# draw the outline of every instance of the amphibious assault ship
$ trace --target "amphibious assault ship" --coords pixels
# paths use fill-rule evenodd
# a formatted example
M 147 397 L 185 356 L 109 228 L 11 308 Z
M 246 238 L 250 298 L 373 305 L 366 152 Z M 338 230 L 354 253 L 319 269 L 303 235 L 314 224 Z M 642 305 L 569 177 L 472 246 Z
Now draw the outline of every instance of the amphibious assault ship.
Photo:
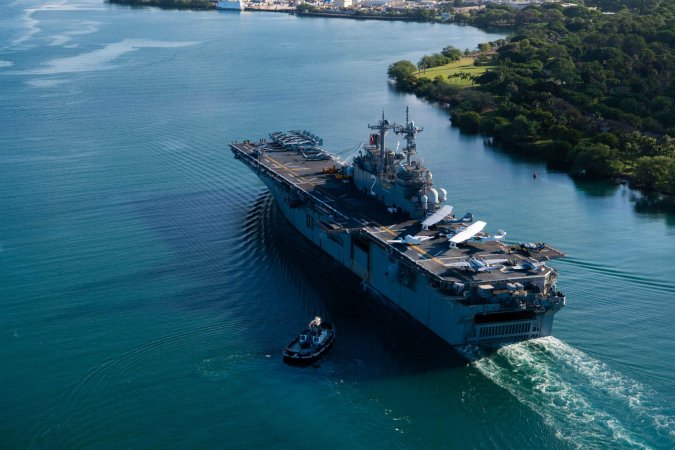
M 363 288 L 401 308 L 452 345 L 488 345 L 526 340 L 551 334 L 554 315 L 565 305 L 565 297 L 556 287 L 557 271 L 545 263 L 550 259 L 563 256 L 561 252 L 543 243 L 508 244 L 504 240 L 505 232 L 490 235 L 483 233 L 486 222 L 474 220 L 470 212 L 458 219 L 452 213 L 445 189 L 433 187 L 431 172 L 416 158 L 416 135 L 423 130 L 410 121 L 406 110 L 406 125 L 391 123 L 383 116 L 376 125 L 367 125 L 372 130 L 367 145 L 360 145 L 345 161 L 323 149 L 323 140 L 307 131 L 274 132 L 267 139 L 231 143 L 230 147 L 235 156 L 253 170 L 268 187 L 286 219 L 309 240 L 361 279 Z M 403 137 L 406 144 L 402 151 L 386 149 L 385 137 L 389 130 Z

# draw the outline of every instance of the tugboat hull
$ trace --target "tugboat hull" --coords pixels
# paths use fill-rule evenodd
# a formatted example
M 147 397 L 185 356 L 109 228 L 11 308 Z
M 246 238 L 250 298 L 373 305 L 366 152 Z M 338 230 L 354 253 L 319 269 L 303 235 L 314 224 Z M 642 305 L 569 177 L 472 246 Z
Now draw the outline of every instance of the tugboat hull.
M 286 347 L 283 352 L 284 361 L 291 364 L 307 364 L 315 361 L 331 347 L 335 340 L 335 331 L 333 325 L 328 323 L 321 323 L 320 317 L 311 322 L 308 328 L 303 331 L 300 335 L 295 337 Z M 317 319 L 319 320 L 318 324 L 314 324 Z
M 288 348 L 284 350 L 283 355 L 284 361 L 290 364 L 306 364 L 314 362 L 320 358 L 333 344 L 335 339 L 333 335 L 325 346 L 316 351 L 306 354 L 304 354 L 288 350 Z M 298 341 L 297 337 L 289 346 L 291 346 Z

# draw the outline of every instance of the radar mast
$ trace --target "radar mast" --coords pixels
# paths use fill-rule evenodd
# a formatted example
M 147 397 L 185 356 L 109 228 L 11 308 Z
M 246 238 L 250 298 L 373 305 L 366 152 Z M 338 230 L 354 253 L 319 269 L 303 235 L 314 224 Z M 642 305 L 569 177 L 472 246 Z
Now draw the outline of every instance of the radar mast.
M 406 146 L 403 150 L 403 153 L 406 154 L 407 159 L 406 160 L 407 165 L 410 165 L 410 160 L 412 155 L 416 154 L 416 141 L 415 143 L 416 134 L 424 130 L 422 127 L 416 127 L 413 121 L 409 121 L 409 109 L 410 108 L 406 107 L 406 126 L 396 125 L 395 130 L 396 134 L 403 134 L 406 141 Z
M 382 113 L 382 118 L 377 125 L 372 125 L 368 124 L 368 128 L 374 130 L 379 130 L 379 146 L 378 169 L 381 170 L 380 168 L 384 166 L 385 158 L 385 136 L 388 130 L 395 129 L 400 126 L 392 122 L 391 124 L 386 118 L 385 120 L 384 109 Z
M 383 110 L 382 114 L 382 118 L 377 125 L 368 125 L 369 129 L 379 131 L 379 154 L 377 159 L 378 167 L 378 172 L 385 170 L 387 165 L 385 145 L 385 136 L 388 131 L 392 130 L 397 134 L 403 134 L 406 141 L 406 145 L 402 152 L 406 155 L 406 162 L 409 166 L 411 157 L 416 154 L 416 141 L 415 143 L 416 134 L 424 130 L 422 127 L 416 127 L 413 121 L 409 121 L 409 108 L 406 106 L 406 126 L 394 123 L 390 123 L 385 117 Z M 394 161 L 389 161 L 390 165 Z

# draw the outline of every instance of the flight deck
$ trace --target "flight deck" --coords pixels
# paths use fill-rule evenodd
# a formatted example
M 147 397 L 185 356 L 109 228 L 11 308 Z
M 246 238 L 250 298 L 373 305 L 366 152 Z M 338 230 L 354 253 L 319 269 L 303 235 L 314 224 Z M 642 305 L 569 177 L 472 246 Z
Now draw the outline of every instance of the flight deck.
M 326 214 L 323 224 L 331 233 L 338 230 L 367 233 L 382 246 L 388 246 L 425 270 L 448 281 L 471 283 L 488 283 L 506 278 L 512 281 L 524 280 L 546 269 L 537 263 L 564 256 L 561 251 L 542 243 L 523 245 L 492 241 L 480 242 L 488 235 L 481 233 L 457 246 L 450 246 L 448 237 L 466 227 L 466 223 L 451 216 L 428 229 L 423 231 L 419 220 L 408 219 L 405 214 L 387 207 L 370 194 L 355 189 L 348 176 L 343 171 L 340 162 L 327 153 L 314 155 L 309 158 L 301 149 L 289 149 L 276 142 L 263 141 L 235 143 L 230 145 L 237 156 L 262 170 L 267 170 L 284 180 L 300 201 L 312 201 L 325 208 Z M 406 235 L 431 237 L 416 244 L 388 242 Z

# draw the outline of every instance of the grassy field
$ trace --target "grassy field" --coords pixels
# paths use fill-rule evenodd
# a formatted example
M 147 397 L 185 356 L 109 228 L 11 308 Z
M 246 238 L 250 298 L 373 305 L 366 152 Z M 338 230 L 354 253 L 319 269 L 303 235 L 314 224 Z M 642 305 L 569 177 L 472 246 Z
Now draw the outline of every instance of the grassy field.
M 472 57 L 464 57 L 459 60 L 446 65 L 430 68 L 416 73 L 415 75 L 420 78 L 427 78 L 432 80 L 439 75 L 443 77 L 446 82 L 457 85 L 469 86 L 473 83 L 468 79 L 462 79 L 458 77 L 448 78 L 449 75 L 461 73 L 466 73 L 474 76 L 481 74 L 490 69 L 494 68 L 495 66 L 473 66 L 474 58 Z

